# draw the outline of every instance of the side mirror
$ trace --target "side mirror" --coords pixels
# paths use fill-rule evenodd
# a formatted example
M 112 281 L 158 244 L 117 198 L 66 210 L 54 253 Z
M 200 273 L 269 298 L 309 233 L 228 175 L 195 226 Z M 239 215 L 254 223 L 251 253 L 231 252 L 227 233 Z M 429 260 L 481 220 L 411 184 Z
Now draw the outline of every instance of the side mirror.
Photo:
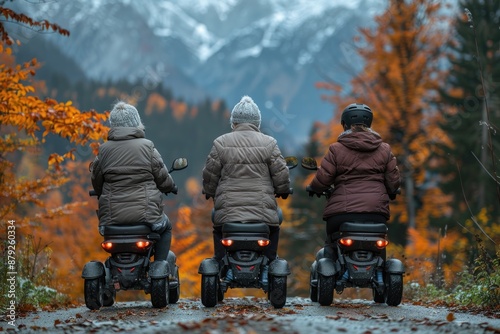
M 317 163 L 315 159 L 311 157 L 304 157 L 301 162 L 301 166 L 306 169 L 311 170 L 317 170 L 318 168 Z
M 188 163 L 187 158 L 178 158 L 173 161 L 171 169 L 169 172 L 171 172 L 175 170 L 181 170 L 187 167 L 188 165 Z
M 298 164 L 298 159 L 296 157 L 292 156 L 287 156 L 289 157 L 285 157 L 286 165 L 288 168 L 289 169 L 295 168 Z

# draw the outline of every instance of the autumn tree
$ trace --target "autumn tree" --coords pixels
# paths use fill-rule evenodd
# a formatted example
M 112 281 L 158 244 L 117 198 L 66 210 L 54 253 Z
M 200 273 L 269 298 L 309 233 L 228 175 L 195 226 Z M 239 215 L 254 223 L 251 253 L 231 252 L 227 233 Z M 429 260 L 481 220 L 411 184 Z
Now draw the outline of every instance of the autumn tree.
M 2 236 L 6 230 L 5 225 L 8 220 L 15 220 L 18 243 L 22 243 L 42 222 L 42 218 L 51 219 L 67 213 L 79 204 L 73 203 L 59 202 L 60 206 L 52 207 L 45 196 L 67 182 L 71 176 L 67 171 L 65 161 L 75 159 L 76 147 L 89 146 L 96 150 L 99 141 L 105 139 L 108 128 L 102 124 L 108 115 L 93 111 L 83 112 L 74 107 L 71 101 L 59 102 L 53 99 L 41 97 L 41 92 L 35 89 L 36 85 L 33 79 L 38 66 L 36 58 L 24 64 L 16 64 L 12 46 L 16 44 L 20 47 L 20 43 L 11 38 L 6 27 L 9 22 L 23 25 L 27 28 L 42 31 L 52 31 L 64 35 L 70 35 L 67 30 L 45 20 L 38 21 L 9 9 L 1 1 L 0 8 L 0 95 L 0 216 L 2 223 Z M 48 152 L 48 161 L 43 162 L 44 168 L 32 162 L 44 148 L 46 140 L 50 135 L 66 140 L 69 148 L 63 152 Z M 26 243 L 24 249 L 29 249 Z
M 391 145 L 397 158 L 402 175 L 402 194 L 397 201 L 391 203 L 392 222 L 406 223 L 408 228 L 391 224 L 390 230 L 398 230 L 400 235 L 408 235 L 407 256 L 424 255 L 427 249 L 437 250 L 446 226 L 434 227 L 430 225 L 432 219 L 450 215 L 449 198 L 443 194 L 439 186 L 439 177 L 431 170 L 444 163 L 442 147 L 451 145 L 450 139 L 440 126 L 442 115 L 437 110 L 435 102 L 438 90 L 446 73 L 443 67 L 443 47 L 448 38 L 446 20 L 441 14 L 442 2 L 433 0 L 389 0 L 387 9 L 375 18 L 375 27 L 361 29 L 357 44 L 357 51 L 365 66 L 352 80 L 350 90 L 333 81 L 319 84 L 318 87 L 333 90 L 333 94 L 327 97 L 338 107 L 339 112 L 329 125 L 323 128 L 323 144 L 327 145 L 334 141 L 342 130 L 340 126 L 340 115 L 343 108 L 353 102 L 364 103 L 370 106 L 374 113 L 373 129 L 381 134 L 382 138 Z M 422 231 L 426 231 L 426 240 L 414 239 Z M 458 237 L 447 231 L 447 240 L 453 240 Z
M 486 224 L 481 226 L 492 232 L 491 227 L 498 226 L 500 215 L 500 186 L 498 157 L 500 153 L 500 139 L 498 135 L 498 126 L 500 122 L 500 43 L 500 2 L 495 0 L 461 0 L 459 4 L 459 10 L 453 24 L 454 38 L 449 44 L 450 50 L 450 72 L 443 83 L 441 108 L 446 117 L 442 123 L 442 129 L 448 133 L 454 145 L 445 149 L 452 163 L 442 166 L 441 174 L 448 175 L 442 189 L 453 196 L 453 219 L 463 224 L 467 220 L 476 215 L 480 216 L 487 215 Z M 493 234 L 489 237 L 500 236 L 500 229 Z M 485 220 L 476 218 L 477 223 Z M 484 233 L 479 232 L 484 239 Z

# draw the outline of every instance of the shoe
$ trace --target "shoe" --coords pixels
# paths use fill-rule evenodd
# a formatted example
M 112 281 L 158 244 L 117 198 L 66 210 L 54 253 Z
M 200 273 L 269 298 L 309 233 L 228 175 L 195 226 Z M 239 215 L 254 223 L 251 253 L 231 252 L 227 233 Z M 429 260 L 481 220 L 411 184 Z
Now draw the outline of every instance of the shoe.
M 227 283 L 232 282 L 234 278 L 233 274 L 232 269 L 228 269 L 227 274 L 226 272 L 226 277 L 224 278 L 224 282 Z
M 266 265 L 262 266 L 262 269 L 260 277 L 260 281 L 263 285 L 267 285 L 268 283 L 268 275 L 269 265 Z

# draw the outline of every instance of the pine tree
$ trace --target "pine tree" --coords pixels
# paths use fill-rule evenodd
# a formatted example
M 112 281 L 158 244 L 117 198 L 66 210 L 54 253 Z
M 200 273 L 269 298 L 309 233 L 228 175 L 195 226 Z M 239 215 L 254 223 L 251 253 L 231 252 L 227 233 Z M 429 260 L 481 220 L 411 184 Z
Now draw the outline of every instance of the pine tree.
M 500 215 L 499 165 L 500 141 L 498 130 L 500 117 L 500 0 L 462 0 L 459 4 L 459 13 L 454 23 L 455 40 L 450 44 L 451 54 L 451 70 L 446 79 L 445 90 L 441 92 L 443 103 L 443 112 L 447 116 L 442 125 L 443 130 L 447 132 L 454 144 L 447 152 L 453 163 L 441 171 L 444 175 L 452 175 L 444 185 L 445 192 L 453 194 L 454 208 L 453 218 L 457 221 L 462 222 L 484 209 L 498 224 Z

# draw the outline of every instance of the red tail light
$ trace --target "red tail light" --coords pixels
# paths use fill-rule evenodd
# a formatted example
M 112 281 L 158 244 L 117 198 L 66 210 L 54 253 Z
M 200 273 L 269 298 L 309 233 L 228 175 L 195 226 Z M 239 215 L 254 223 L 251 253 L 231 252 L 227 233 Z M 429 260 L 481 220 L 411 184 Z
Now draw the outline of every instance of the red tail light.
M 389 243 L 388 240 L 382 239 L 380 239 L 376 241 L 376 246 L 381 249 L 385 248 L 388 244 Z
M 348 238 L 341 238 L 339 241 L 341 245 L 348 247 L 352 245 L 353 244 L 353 240 Z
M 136 241 L 136 246 L 139 248 L 147 248 L 150 244 L 150 242 L 148 241 L 138 241 L 137 243 Z
M 257 242 L 259 246 L 264 247 L 269 245 L 270 244 L 270 240 L 264 239 L 266 240 L 258 240 Z
M 233 240 L 229 239 L 222 239 L 221 242 L 225 247 L 228 247 L 232 245 L 233 244 Z
M 110 242 L 102 242 L 101 245 L 104 250 L 109 250 L 107 251 L 111 250 L 111 249 L 113 246 L 114 245 Z

